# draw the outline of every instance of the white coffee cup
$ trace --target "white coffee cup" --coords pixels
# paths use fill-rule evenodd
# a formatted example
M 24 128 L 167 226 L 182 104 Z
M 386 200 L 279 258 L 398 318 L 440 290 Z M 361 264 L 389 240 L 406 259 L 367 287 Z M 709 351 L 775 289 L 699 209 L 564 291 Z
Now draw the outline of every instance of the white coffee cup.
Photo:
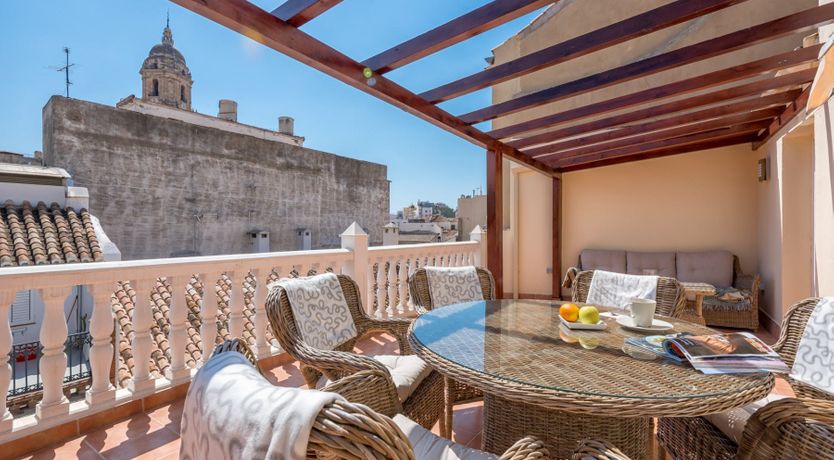
M 635 324 L 640 327 L 651 327 L 656 308 L 656 300 L 633 298 L 630 303 L 631 315 Z

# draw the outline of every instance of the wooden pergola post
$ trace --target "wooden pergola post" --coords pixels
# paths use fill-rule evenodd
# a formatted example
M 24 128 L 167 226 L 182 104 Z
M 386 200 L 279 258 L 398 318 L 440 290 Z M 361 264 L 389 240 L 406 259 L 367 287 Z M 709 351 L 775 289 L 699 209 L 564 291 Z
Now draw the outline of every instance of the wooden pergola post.
M 562 220 L 562 184 L 561 177 L 553 177 L 552 180 L 552 293 L 551 298 L 556 299 L 561 299 L 561 277 L 562 273 L 561 262 L 562 234 L 561 228 Z
M 500 148 L 493 147 L 487 150 L 487 232 L 488 236 L 487 243 L 487 267 L 493 274 L 496 284 L 496 298 L 503 298 L 503 175 L 503 153 Z

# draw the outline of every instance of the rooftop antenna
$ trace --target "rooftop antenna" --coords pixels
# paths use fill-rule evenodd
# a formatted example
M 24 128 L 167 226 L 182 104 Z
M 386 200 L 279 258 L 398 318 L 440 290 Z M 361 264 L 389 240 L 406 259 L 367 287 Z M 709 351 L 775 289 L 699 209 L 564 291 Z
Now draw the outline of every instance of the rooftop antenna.
M 70 53 L 70 49 L 66 46 L 62 49 L 66 56 L 65 66 L 62 67 L 56 70 L 59 72 L 64 72 L 65 76 L 66 93 L 66 97 L 69 98 L 69 88 L 72 83 L 69 78 L 69 74 L 70 70 L 75 64 L 70 64 L 69 59 Z
M 166 28 L 169 28 L 170 26 L 170 10 L 167 10 L 166 15 Z

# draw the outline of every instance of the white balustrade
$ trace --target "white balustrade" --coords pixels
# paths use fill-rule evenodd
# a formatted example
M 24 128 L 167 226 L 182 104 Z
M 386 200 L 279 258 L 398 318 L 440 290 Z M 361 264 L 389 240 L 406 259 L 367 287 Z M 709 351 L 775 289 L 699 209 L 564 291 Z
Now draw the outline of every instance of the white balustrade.
M 472 233 L 482 241 L 369 247 L 367 234 L 355 223 L 342 234 L 342 248 L 336 249 L 90 263 L 0 268 L 0 309 L 0 388 L 3 398 L 0 408 L 0 444 L 47 429 L 52 426 L 81 417 L 188 382 L 195 371 L 187 366 L 186 351 L 189 346 L 189 308 L 185 289 L 195 275 L 202 281 L 203 291 L 199 309 L 202 362 L 210 358 L 217 336 L 217 281 L 223 272 L 230 278 L 228 328 L 231 335 L 240 337 L 247 326 L 245 295 L 250 289 L 254 304 L 253 330 L 255 355 L 262 359 L 280 351 L 267 339 L 268 321 L 265 306 L 267 287 L 273 273 L 287 277 L 294 268 L 303 277 L 312 269 L 319 273 L 330 270 L 351 276 L 357 283 L 369 314 L 378 316 L 395 315 L 413 310 L 409 301 L 408 280 L 417 268 L 442 263 L 458 265 L 485 261 L 485 235 Z M 37 290 L 44 304 L 44 313 L 40 327 L 40 339 L 43 349 L 40 365 L 43 393 L 34 415 L 13 416 L 7 409 L 7 395 L 13 375 L 9 355 L 13 342 L 9 321 L 9 308 L 16 290 Z M 74 286 L 89 286 L 93 302 L 89 332 L 92 340 L 89 356 L 91 383 L 84 399 L 70 403 L 63 393 L 63 382 L 67 369 L 65 347 L 68 331 L 64 310 L 66 299 Z M 114 387 L 110 379 L 114 353 L 113 333 L 120 334 L 120 327 L 115 330 L 111 299 L 118 282 L 129 279 L 135 293 L 133 313 L 129 317 L 134 335 L 130 343 L 133 360 L 132 375 L 127 389 Z M 151 355 L 157 345 L 151 333 L 156 305 L 151 303 L 150 294 L 161 277 L 170 288 L 168 319 L 169 366 L 162 377 L 150 372 Z M 244 280 L 249 272 L 253 283 Z
M 36 418 L 41 420 L 65 414 L 69 412 L 69 402 L 63 393 L 63 380 L 67 364 L 67 358 L 64 351 L 68 333 L 68 329 L 64 314 L 64 304 L 71 290 L 71 287 L 50 287 L 38 290 L 44 305 L 44 314 L 40 332 L 40 340 L 43 350 L 39 366 L 43 388 L 42 393 L 42 400 L 36 405 Z
M 13 424 L 13 418 L 7 407 L 7 394 L 11 380 L 11 367 L 9 363 L 9 355 L 12 345 L 12 337 L 10 325 L 10 317 L 9 312 L 11 304 L 14 300 L 16 292 L 8 289 L 0 291 L 0 389 L 2 401 L 0 401 L 0 433 L 11 431 Z
M 185 293 L 186 286 L 191 277 L 186 275 L 177 275 L 169 278 L 171 290 L 169 310 L 169 320 L 171 324 L 169 335 L 170 355 L 170 365 L 165 377 L 175 385 L 190 379 L 191 371 L 186 364 L 185 357 L 187 341 L 187 331 L 188 323 Z
M 92 383 L 85 395 L 86 401 L 91 404 L 101 404 L 115 400 L 116 394 L 115 388 L 110 381 L 110 371 L 113 364 L 113 345 L 110 340 L 114 329 L 114 317 L 111 299 L 115 288 L 114 283 L 103 283 L 90 286 L 93 299 L 93 310 L 91 318 L 90 331 L 92 345 L 90 351 L 89 363 Z

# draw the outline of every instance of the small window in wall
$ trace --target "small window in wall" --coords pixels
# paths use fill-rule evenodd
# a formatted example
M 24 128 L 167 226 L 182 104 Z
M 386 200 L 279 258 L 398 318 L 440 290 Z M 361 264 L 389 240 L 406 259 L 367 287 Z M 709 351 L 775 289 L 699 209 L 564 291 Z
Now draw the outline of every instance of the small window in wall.
M 159 94 L 159 84 L 158 80 L 154 79 L 153 81 L 152 79 L 152 87 L 151 91 L 150 96 L 158 96 Z
M 180 88 L 181 90 L 181 100 L 182 102 L 186 102 L 185 92 L 185 88 L 182 84 Z
M 31 300 L 31 291 L 17 291 L 15 299 L 11 306 L 10 313 L 10 327 L 19 326 L 33 323 L 33 316 Z

